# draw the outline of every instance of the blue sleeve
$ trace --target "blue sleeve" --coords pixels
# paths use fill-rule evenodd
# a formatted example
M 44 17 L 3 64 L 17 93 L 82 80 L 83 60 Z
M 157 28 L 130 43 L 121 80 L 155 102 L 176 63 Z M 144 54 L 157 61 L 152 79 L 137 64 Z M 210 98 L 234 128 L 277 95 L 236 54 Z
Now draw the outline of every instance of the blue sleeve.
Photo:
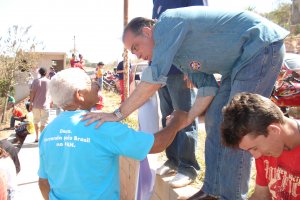
M 151 67 L 147 67 L 147 68 L 143 70 L 141 78 L 141 82 L 142 81 L 155 84 L 162 84 L 163 86 L 166 85 L 167 78 L 163 79 L 158 80 L 160 81 L 155 81 L 153 78 L 152 73 L 153 75 L 152 70 L 152 68 Z
M 151 149 L 153 145 L 154 141 L 154 137 L 153 134 L 149 134 L 131 129 L 127 125 L 119 123 L 114 123 L 114 126 L 110 125 L 109 128 L 110 130 L 108 131 L 110 136 L 110 150 L 111 150 L 113 154 L 132 158 L 138 160 L 143 160 L 147 155 Z M 101 125 L 105 127 L 105 124 Z

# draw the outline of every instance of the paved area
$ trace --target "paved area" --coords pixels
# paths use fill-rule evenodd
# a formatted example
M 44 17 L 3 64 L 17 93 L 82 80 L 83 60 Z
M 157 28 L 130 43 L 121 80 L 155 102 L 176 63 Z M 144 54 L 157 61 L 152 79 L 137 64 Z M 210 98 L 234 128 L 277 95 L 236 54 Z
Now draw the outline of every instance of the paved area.
M 17 196 L 17 200 L 43 200 L 43 198 L 40 192 L 38 184 L 38 176 L 37 174 L 39 166 L 39 154 L 38 143 L 34 143 L 35 138 L 35 134 L 29 134 L 26 138 L 22 147 L 18 155 L 20 160 L 21 170 L 17 176 L 18 186 Z M 56 114 L 56 110 L 51 110 L 50 113 L 50 117 L 49 119 L 50 121 L 55 118 Z M 8 140 L 12 140 L 14 137 L 13 133 L 8 139 Z
M 18 183 L 17 200 L 43 200 L 43 199 L 38 186 L 38 177 L 37 173 L 39 166 L 39 155 L 38 144 L 33 142 L 35 139 L 35 135 L 28 135 L 19 153 L 19 158 L 21 166 L 21 170 L 17 176 Z M 9 139 L 14 137 L 12 135 Z

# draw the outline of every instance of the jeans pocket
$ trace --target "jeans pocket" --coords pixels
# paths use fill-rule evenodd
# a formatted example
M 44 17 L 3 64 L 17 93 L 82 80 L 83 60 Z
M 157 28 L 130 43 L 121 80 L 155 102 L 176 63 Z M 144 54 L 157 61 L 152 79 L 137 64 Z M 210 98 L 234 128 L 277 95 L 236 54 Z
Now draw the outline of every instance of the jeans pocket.
M 272 54 L 272 60 L 271 58 L 270 62 L 272 65 L 273 66 L 277 66 L 282 64 L 283 58 L 282 52 L 286 51 L 285 50 L 285 47 L 283 43 L 283 41 L 277 41 L 279 42 L 275 42 L 270 45 L 271 50 Z

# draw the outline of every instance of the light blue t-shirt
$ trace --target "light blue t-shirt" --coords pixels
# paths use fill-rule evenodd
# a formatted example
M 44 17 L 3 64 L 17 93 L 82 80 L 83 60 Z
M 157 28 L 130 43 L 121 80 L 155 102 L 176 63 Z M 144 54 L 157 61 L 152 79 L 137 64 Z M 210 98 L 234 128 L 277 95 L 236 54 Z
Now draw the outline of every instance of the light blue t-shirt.
M 141 160 L 146 157 L 154 143 L 154 135 L 142 132 L 138 132 L 119 122 L 107 122 L 97 129 L 95 127 L 95 123 L 89 126 L 85 126 L 85 122 L 80 122 L 81 116 L 87 111 L 67 111 L 62 113 L 51 122 L 44 130 L 41 135 L 39 144 L 40 154 L 40 167 L 38 172 L 39 178 L 48 179 L 51 188 L 49 196 L 51 200 L 55 199 L 64 200 L 100 200 L 107 199 L 114 200 L 120 198 L 119 164 L 119 155 Z
M 198 87 L 215 87 L 215 81 L 209 76 L 215 73 L 221 74 L 223 77 L 230 75 L 234 67 L 243 67 L 250 59 L 256 55 L 258 51 L 274 42 L 282 40 L 289 34 L 289 32 L 272 22 L 254 13 L 246 11 L 236 11 L 222 10 L 204 6 L 194 6 L 182 8 L 166 10 L 159 18 L 154 27 L 153 35 L 155 43 L 151 66 L 145 73 L 146 74 L 142 80 L 148 82 L 152 80 L 157 83 L 165 83 L 171 65 L 173 64 L 186 74 L 197 74 L 202 76 L 201 80 L 206 80 L 199 84 Z

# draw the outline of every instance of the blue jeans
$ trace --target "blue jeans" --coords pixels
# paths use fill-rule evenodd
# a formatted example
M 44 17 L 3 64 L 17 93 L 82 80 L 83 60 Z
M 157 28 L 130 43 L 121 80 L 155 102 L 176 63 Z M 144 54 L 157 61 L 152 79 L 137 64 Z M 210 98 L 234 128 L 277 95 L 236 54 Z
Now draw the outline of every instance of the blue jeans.
M 24 117 L 17 117 L 11 116 L 10 123 L 10 128 L 14 128 L 15 126 L 15 121 L 20 121 L 21 122 L 26 118 Z
M 184 174 L 193 178 L 197 176 L 197 170 L 201 170 L 195 156 L 195 152 L 197 143 L 197 128 L 195 122 L 193 123 L 179 132 L 172 143 L 166 150 L 166 154 L 168 159 L 168 163 L 178 168 L 178 173 Z M 184 74 L 173 74 L 168 76 L 167 83 L 165 87 L 161 88 L 158 92 L 160 100 L 160 105 L 162 116 L 162 124 L 164 128 L 166 125 L 166 116 L 170 115 L 174 110 L 179 110 L 189 111 L 195 99 L 195 94 L 194 90 L 187 88 L 185 81 L 183 80 Z
M 98 83 L 98 87 L 99 85 L 101 92 L 103 89 L 103 78 L 102 77 L 97 79 Z
M 248 92 L 257 93 L 267 97 L 269 97 L 281 67 L 285 49 L 282 41 L 276 42 L 264 48 L 245 65 L 236 66 L 230 75 L 222 78 L 219 90 L 208 110 L 206 114 L 205 121 L 207 136 L 205 144 L 205 158 L 206 168 L 204 184 L 202 189 L 205 192 L 212 195 L 218 196 L 222 199 L 233 200 L 246 199 L 248 190 L 248 185 L 250 176 L 251 162 L 251 156 L 248 152 L 224 147 L 221 143 L 220 125 L 222 121 L 222 109 L 233 96 L 240 92 Z

